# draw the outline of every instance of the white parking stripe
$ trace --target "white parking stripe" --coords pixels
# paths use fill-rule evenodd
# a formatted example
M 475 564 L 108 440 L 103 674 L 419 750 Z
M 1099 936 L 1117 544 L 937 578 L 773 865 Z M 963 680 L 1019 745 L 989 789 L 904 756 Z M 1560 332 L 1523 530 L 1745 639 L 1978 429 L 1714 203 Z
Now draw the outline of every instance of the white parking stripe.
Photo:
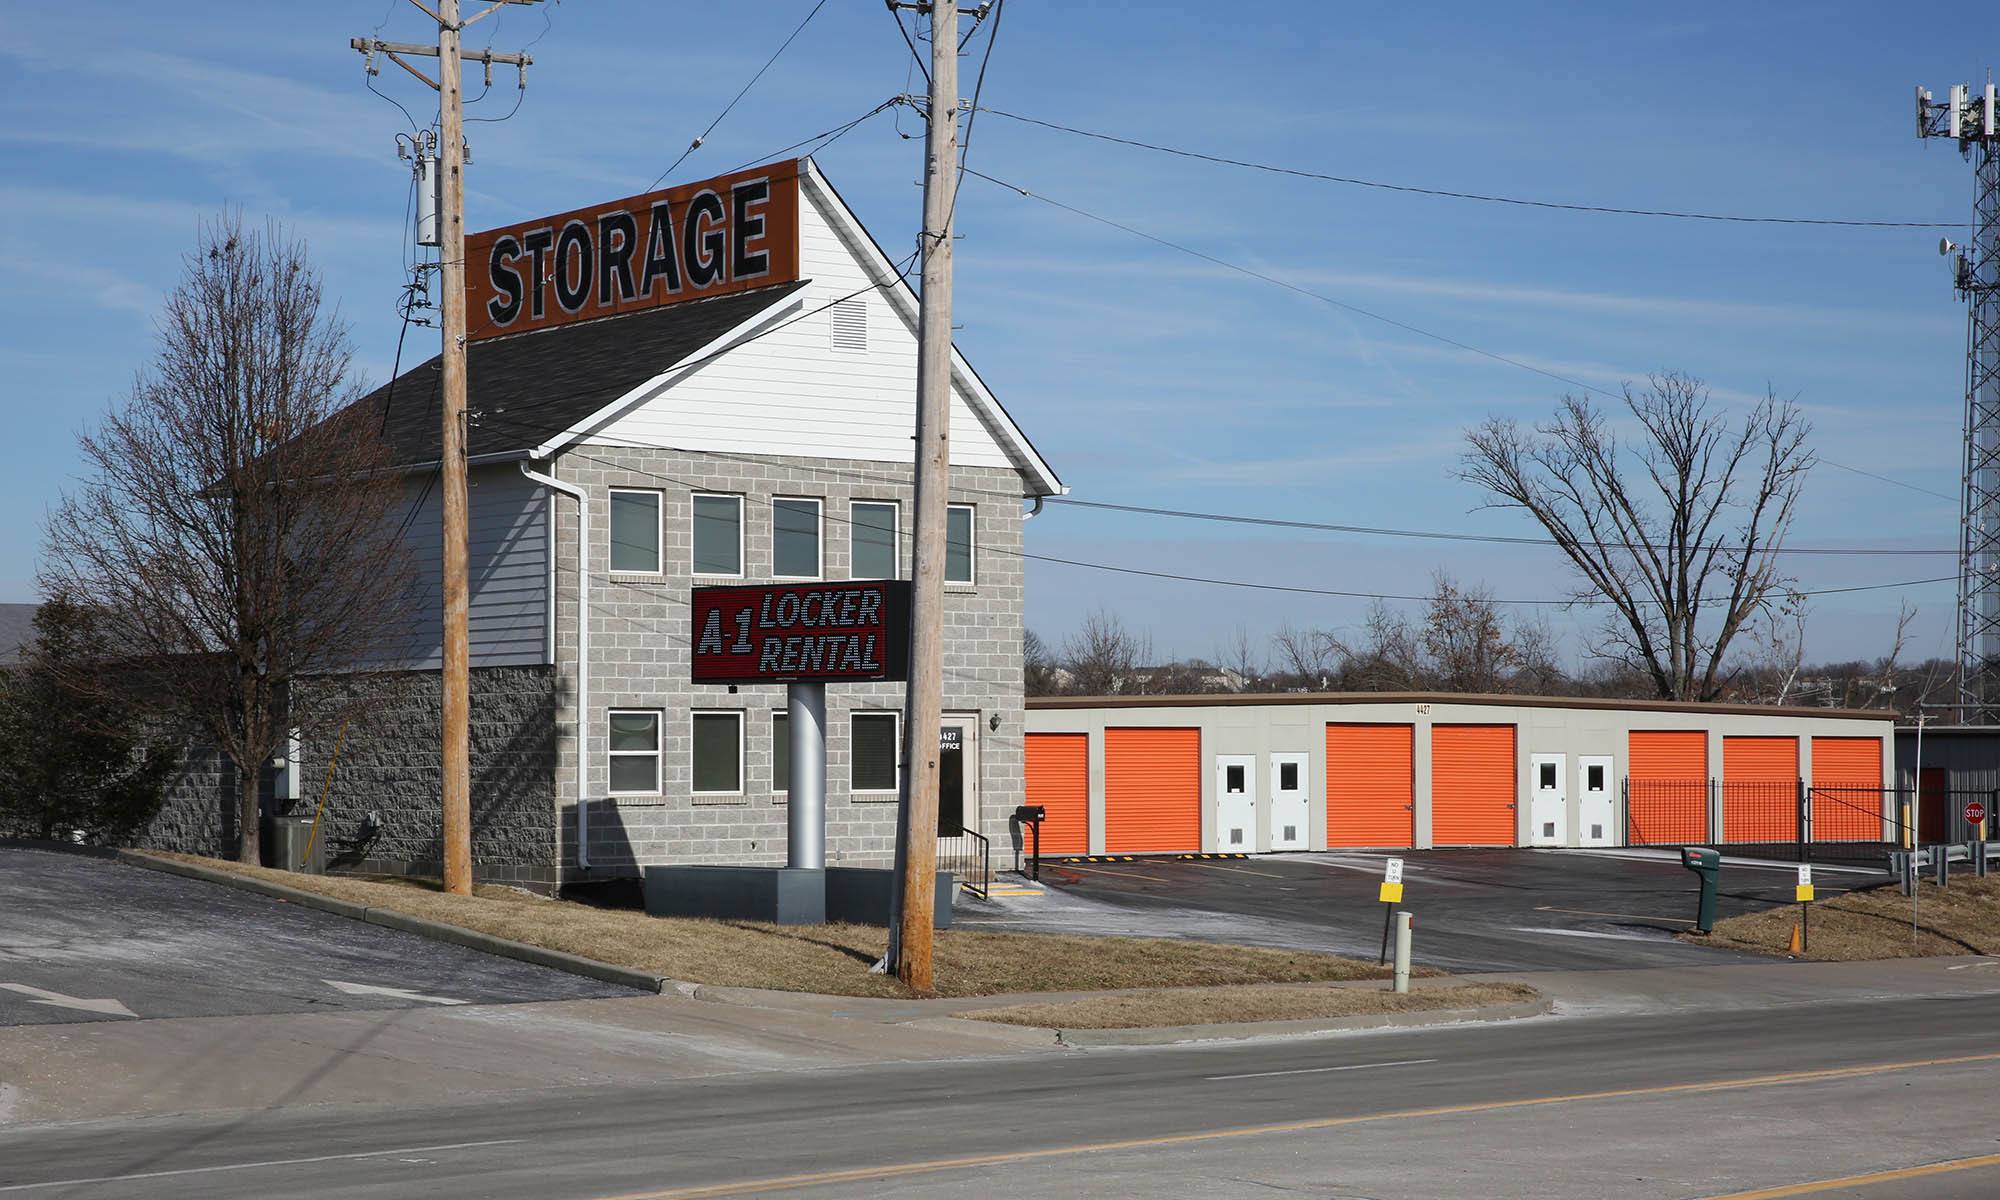
M 1219 1081 L 1315 1073 L 1325 1073 L 1434 1063 L 1441 1060 L 1433 1059 L 1406 1060 L 1327 1067 L 1292 1069 L 1205 1077 L 1207 1081 Z
M 501 1139 L 389 1149 L 278 1160 L 270 1160 L 97 1177 L 76 1178 L 11 1185 L 0 1185 L 0 1193 L 18 1192 L 39 1189 L 132 1181 L 261 1168 L 301 1165 L 396 1155 L 485 1147 L 517 1143 L 526 1139 Z

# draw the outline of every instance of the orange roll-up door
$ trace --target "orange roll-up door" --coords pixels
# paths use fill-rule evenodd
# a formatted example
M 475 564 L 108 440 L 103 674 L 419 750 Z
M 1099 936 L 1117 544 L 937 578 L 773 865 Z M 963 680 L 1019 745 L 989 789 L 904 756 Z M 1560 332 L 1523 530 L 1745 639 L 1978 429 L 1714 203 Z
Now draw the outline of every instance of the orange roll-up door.
M 1434 845 L 1514 845 L 1517 841 L 1515 728 L 1510 725 L 1435 725 L 1432 731 L 1432 838 Z
M 1708 795 L 1707 732 L 1699 730 L 1634 731 L 1628 737 L 1627 806 L 1629 839 L 1633 844 L 1700 843 L 1708 840 Z
M 1812 834 L 1815 841 L 1877 841 L 1883 839 L 1883 740 L 1875 737 L 1813 737 L 1812 742 Z
M 1328 724 L 1326 731 L 1326 785 L 1328 845 L 1332 847 L 1409 847 L 1413 841 L 1413 728 L 1408 725 L 1378 724 Z
M 1201 835 L 1201 759 L 1200 730 L 1193 728 L 1112 728 L 1105 731 L 1105 849 L 1107 853 L 1174 852 L 1199 851 Z
M 1026 803 L 1045 807 L 1046 815 L 1041 825 L 1041 851 L 1045 854 L 1088 854 L 1088 735 L 1080 733 L 1030 733 L 1025 737 Z
M 1728 842 L 1790 842 L 1798 837 L 1798 738 L 1786 736 L 1726 736 L 1723 741 L 1724 759 L 1722 797 L 1724 840 Z

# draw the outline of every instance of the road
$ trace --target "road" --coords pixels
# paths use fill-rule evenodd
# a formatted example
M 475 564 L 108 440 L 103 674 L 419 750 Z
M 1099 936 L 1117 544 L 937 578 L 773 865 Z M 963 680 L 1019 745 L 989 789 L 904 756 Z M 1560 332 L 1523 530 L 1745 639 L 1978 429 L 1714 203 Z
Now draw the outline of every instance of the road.
M 1951 999 L 1885 998 L 1748 1012 L 1693 1011 L 1632 1017 L 1557 1018 L 1316 1039 L 735 1075 L 652 1085 L 553 1090 L 448 1104 L 337 1106 L 11 1129 L 0 1133 L 0 1196 L 110 1200 L 308 1196 L 329 1200 L 471 1197 L 576 1200 L 791 1194 L 810 1196 L 1372 1197 L 1387 1200 L 1506 1197 L 1564 1200 L 1732 1196 L 1781 1185 L 1807 1185 L 1795 1194 L 1909 1200 L 2000 1194 L 1992 1097 L 2000 1078 L 2000 979 L 1989 990 Z M 1814 1182 L 1890 1173 L 1865 1184 Z
M 1420 962 L 1454 971 L 1597 969 L 1755 961 L 1749 956 L 1688 944 L 1673 936 L 1693 923 L 1696 879 L 1669 856 L 1649 851 L 1592 852 L 1495 849 L 1405 852 L 1405 908 L 1417 914 L 1416 956 Z M 957 920 L 962 927 L 1193 937 L 1371 956 L 1378 952 L 1384 915 L 1376 897 L 1384 855 L 1328 852 L 1231 859 L 1144 858 L 1128 861 L 1044 863 L 1043 880 L 1055 889 L 1051 897 L 966 906 Z M 1731 861 L 1722 868 L 1721 916 L 1790 901 L 1796 867 Z M 1818 878 L 1823 899 L 1846 887 L 1879 883 L 1882 873 L 1822 866 Z
M 230 889 L 83 855 L 0 847 L 0 1026 L 150 1018 L 422 1007 L 469 1003 L 505 1003 L 633 995 L 625 989 Z

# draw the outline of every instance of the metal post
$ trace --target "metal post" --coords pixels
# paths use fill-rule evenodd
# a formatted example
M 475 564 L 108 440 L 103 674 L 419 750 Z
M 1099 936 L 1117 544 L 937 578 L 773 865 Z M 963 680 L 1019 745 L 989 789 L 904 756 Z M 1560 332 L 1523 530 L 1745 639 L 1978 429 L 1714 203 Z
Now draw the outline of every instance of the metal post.
M 787 704 L 790 771 L 788 806 L 788 868 L 817 870 L 825 868 L 826 811 L 825 806 L 826 756 L 825 726 L 826 692 L 823 682 L 795 682 L 787 685 Z
M 1393 990 L 1397 993 L 1408 993 L 1409 987 L 1413 916 L 1410 912 L 1402 911 L 1395 914 L 1395 958 L 1393 978 Z
M 1032 877 L 1035 881 L 1039 881 L 1039 871 L 1041 858 L 1040 845 L 1040 821 L 1030 822 L 1032 834 L 1032 844 L 1033 848 L 1031 861 L 1032 869 Z
M 1394 905 L 1385 903 L 1382 907 L 1384 912 L 1384 922 L 1381 949 L 1378 959 L 1378 966 L 1387 965 L 1394 913 Z

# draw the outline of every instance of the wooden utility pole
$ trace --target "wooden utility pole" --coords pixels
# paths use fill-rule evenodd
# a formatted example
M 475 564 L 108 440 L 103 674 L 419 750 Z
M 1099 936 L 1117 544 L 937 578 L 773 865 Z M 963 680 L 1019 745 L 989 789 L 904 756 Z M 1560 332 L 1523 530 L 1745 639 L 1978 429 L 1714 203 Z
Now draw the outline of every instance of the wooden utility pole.
M 439 263 L 442 326 L 441 377 L 442 414 L 440 476 L 442 527 L 441 773 L 442 883 L 447 894 L 472 894 L 469 737 L 468 552 L 468 504 L 466 464 L 467 326 L 464 269 L 463 167 L 464 161 L 461 30 L 507 4 L 527 4 L 537 0 L 496 0 L 464 22 L 459 19 L 459 0 L 438 0 L 435 11 L 422 0 L 410 1 L 438 23 L 436 48 L 355 38 L 350 44 L 371 58 L 378 51 L 438 91 L 440 103 L 438 219 L 440 228 Z M 472 55 L 490 70 L 494 62 L 508 63 L 525 72 L 529 57 L 486 52 Z M 438 79 L 431 80 L 402 56 L 434 56 L 438 61 Z
M 903 737 L 899 921 L 893 951 L 896 974 L 911 990 L 925 994 L 935 990 L 932 954 L 942 700 L 943 608 L 947 513 L 950 478 L 949 433 L 952 383 L 952 216 L 957 183 L 957 83 L 958 13 L 956 0 L 913 6 L 930 11 L 931 58 L 925 162 L 923 230 L 920 239 L 922 282 L 916 413 L 915 514 L 910 669 Z

